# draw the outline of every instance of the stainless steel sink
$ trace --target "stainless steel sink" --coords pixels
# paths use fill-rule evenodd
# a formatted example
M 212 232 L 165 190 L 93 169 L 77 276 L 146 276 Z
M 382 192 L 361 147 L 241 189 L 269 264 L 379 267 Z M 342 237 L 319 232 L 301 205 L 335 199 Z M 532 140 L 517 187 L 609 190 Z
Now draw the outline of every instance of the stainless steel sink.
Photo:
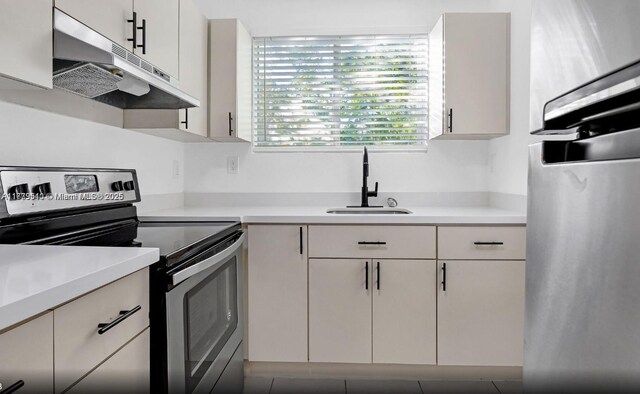
M 413 212 L 407 209 L 397 208 L 364 208 L 356 207 L 354 208 L 332 208 L 327 210 L 327 213 L 334 214 L 390 214 L 412 214 Z

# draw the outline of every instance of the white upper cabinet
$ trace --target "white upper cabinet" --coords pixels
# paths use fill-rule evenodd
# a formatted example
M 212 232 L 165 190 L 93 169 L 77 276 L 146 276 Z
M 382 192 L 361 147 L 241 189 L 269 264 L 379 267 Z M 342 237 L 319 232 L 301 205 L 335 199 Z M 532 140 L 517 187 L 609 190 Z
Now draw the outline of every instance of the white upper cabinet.
M 107 1 L 99 0 L 55 0 L 55 6 L 113 41 L 140 56 L 171 76 L 178 77 L 178 58 L 179 0 L 111 0 Z M 135 12 L 136 18 L 135 27 L 133 21 Z M 136 47 L 133 47 L 134 32 Z
M 180 0 L 180 36 L 179 77 L 180 89 L 199 100 L 201 107 L 177 110 L 124 110 L 124 127 L 154 135 L 185 142 L 211 142 L 208 138 L 208 42 L 208 22 L 192 0 Z
M 133 24 L 127 21 L 132 19 L 133 5 L 133 0 L 111 0 L 107 1 L 97 0 L 55 0 L 55 7 L 59 9 L 85 24 L 116 43 L 131 51 L 133 51 L 132 42 L 127 40 L 133 38 Z
M 492 138 L 509 134 L 510 86 L 510 15 L 505 13 L 449 13 L 442 16 L 437 22 L 429 36 L 429 126 L 430 138 L 471 139 Z
M 172 76 L 179 77 L 179 0 L 134 0 L 134 10 L 137 14 L 139 31 L 138 41 L 138 47 L 133 50 L 138 55 Z
M 0 58 L 0 88 L 22 88 L 31 86 L 47 88 L 52 88 L 52 44 L 53 40 L 52 29 L 52 0 L 32 0 L 28 1 L 0 0 L 0 48 L 3 54 Z
M 210 101 L 209 126 L 210 137 L 221 142 L 251 142 L 252 115 L 252 37 L 239 21 L 235 19 L 219 19 L 210 21 L 209 74 Z

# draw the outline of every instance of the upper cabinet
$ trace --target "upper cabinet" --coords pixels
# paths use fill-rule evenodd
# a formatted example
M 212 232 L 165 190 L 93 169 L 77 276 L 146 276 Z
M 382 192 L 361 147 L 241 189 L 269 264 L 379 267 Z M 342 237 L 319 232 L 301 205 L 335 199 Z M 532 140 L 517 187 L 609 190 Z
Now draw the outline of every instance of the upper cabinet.
M 509 133 L 510 89 L 510 15 L 505 13 L 451 13 L 442 15 L 429 35 L 429 128 L 430 138 L 465 139 L 484 139 L 502 136 Z
M 51 9 L 52 11 L 52 0 L 32 0 L 28 1 L 0 0 L 0 44 L 3 54 L 0 58 L 0 88 L 28 87 L 32 86 L 52 89 L 52 44 L 53 38 Z
M 223 142 L 251 142 L 252 112 L 252 39 L 249 33 L 238 20 L 234 19 L 210 20 L 209 65 L 209 100 L 209 134 L 212 139 Z
M 180 0 L 180 29 L 179 40 L 180 44 L 179 59 L 179 79 L 180 89 L 201 101 L 200 107 L 177 110 L 124 110 L 124 127 L 167 138 L 187 142 L 208 142 L 208 86 L 207 82 L 208 66 L 208 22 L 192 0 Z
M 179 76 L 178 61 L 179 0 L 56 0 L 54 6 L 97 31 L 116 43 L 133 52 L 168 74 L 175 77 Z

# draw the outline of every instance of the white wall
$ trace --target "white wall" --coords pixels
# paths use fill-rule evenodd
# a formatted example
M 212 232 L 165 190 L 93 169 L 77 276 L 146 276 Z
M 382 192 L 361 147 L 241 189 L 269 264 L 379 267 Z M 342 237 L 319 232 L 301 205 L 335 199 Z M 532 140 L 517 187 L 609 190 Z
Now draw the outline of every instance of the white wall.
M 183 178 L 182 173 L 177 177 L 173 176 L 173 160 L 184 163 L 184 145 L 180 143 L 145 135 L 115 127 L 50 113 L 0 101 L 0 165 L 91 167 L 133 168 L 138 171 L 141 193 L 145 195 L 172 193 L 181 193 L 183 189 Z
M 529 120 L 530 78 L 530 44 L 531 0 L 495 0 L 494 7 L 499 10 L 511 10 L 511 98 L 510 135 L 492 140 L 489 145 L 488 189 L 493 192 L 526 195 L 527 191 L 528 145 L 535 140 L 530 134 Z
M 427 33 L 443 12 L 509 12 L 513 4 L 530 0 L 506 1 L 484 0 L 319 0 L 196 0 L 208 18 L 239 18 L 254 36 L 268 36 L 310 34 Z M 361 155 L 330 153 L 253 153 L 248 145 L 226 145 L 218 144 L 202 145 L 190 144 L 186 147 L 185 192 L 290 192 L 323 191 L 328 192 L 357 191 L 361 182 Z M 381 188 L 387 191 L 431 192 L 464 191 L 490 191 L 489 172 L 489 141 L 431 141 L 428 153 L 379 153 L 371 155 L 371 181 L 379 181 Z M 235 176 L 226 173 L 226 157 L 232 155 L 240 156 L 240 173 Z M 514 75 L 519 78 L 529 78 L 522 61 L 515 63 Z M 529 35 L 519 34 L 514 39 L 514 47 L 527 47 Z M 528 111 L 528 101 L 520 100 L 514 111 Z M 515 81 L 515 87 L 528 86 L 528 79 Z M 511 166 L 500 159 L 499 165 Z M 520 14 L 520 5 L 513 5 Z M 520 23 L 524 18 L 518 17 L 515 22 Z M 528 90 L 514 94 L 528 94 Z

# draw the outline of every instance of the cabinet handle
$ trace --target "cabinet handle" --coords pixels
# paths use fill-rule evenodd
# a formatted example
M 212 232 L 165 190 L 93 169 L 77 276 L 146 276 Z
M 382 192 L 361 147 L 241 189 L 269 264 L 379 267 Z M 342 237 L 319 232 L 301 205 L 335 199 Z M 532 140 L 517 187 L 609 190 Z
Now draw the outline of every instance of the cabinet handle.
M 365 263 L 365 289 L 368 290 L 369 288 L 369 265 L 367 260 Z
M 232 113 L 230 112 L 228 113 L 229 131 L 229 136 L 231 136 L 233 135 L 232 122 L 233 118 L 232 117 Z
M 146 54 L 146 19 L 142 19 L 142 27 L 139 27 L 136 29 L 141 30 L 142 30 L 142 44 L 137 46 L 138 48 L 142 48 L 142 53 L 145 54 Z
M 304 254 L 303 253 L 303 229 L 301 226 L 299 229 L 299 245 L 300 255 Z
M 120 311 L 120 315 L 114 320 L 109 323 L 102 323 L 98 324 L 98 334 L 101 335 L 108 331 L 140 310 L 141 310 L 141 305 L 139 305 L 128 311 L 124 310 L 125 311 Z
M 386 242 L 380 241 L 371 242 L 369 241 L 360 241 L 359 240 L 358 245 L 386 245 Z
M 381 269 L 380 262 L 377 262 L 377 290 L 380 290 L 380 285 Z
M 446 291 L 446 263 L 443 263 L 442 266 L 442 273 L 443 279 L 441 283 L 443 287 L 443 291 Z
M 187 129 L 189 128 L 188 123 L 188 108 L 185 108 L 185 120 L 181 122 L 180 123 L 185 125 L 185 129 Z
M 19 380 L 19 381 L 10 386 L 3 390 L 2 391 L 2 387 L 0 384 L 0 394 L 9 394 L 17 392 L 20 388 L 22 388 L 25 384 L 23 380 Z
M 127 21 L 128 23 L 132 23 L 132 38 L 128 38 L 127 41 L 132 42 L 132 48 L 137 48 L 137 29 L 138 31 L 137 22 L 137 14 L 134 10 L 132 19 L 128 19 Z
M 504 245 L 504 242 L 497 241 L 485 242 L 478 241 L 473 243 L 475 244 L 473 245 L 480 246 L 491 246 Z
M 448 118 L 448 132 L 451 133 L 453 132 L 453 109 L 451 108 L 449 109 Z

